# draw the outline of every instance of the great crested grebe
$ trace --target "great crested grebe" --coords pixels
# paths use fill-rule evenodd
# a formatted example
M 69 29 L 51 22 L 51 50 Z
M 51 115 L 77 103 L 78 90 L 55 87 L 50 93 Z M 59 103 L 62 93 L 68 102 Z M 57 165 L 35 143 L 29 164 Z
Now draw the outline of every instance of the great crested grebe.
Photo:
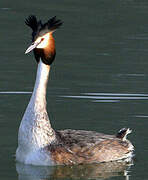
M 126 139 L 127 134 L 132 130 L 123 128 L 115 135 L 108 135 L 92 131 L 78 130 L 73 130 L 69 129 L 65 130 L 53 130 L 50 123 L 47 112 L 46 107 L 46 91 L 49 74 L 51 65 L 55 58 L 56 51 L 55 50 L 55 44 L 54 39 L 52 35 L 53 32 L 62 25 L 61 20 L 57 20 L 55 16 L 47 21 L 44 25 L 41 21 L 37 21 L 36 16 L 30 16 L 26 19 L 26 23 L 32 30 L 32 42 L 31 46 L 27 49 L 25 53 L 29 53 L 33 49 L 35 58 L 38 64 L 36 80 L 33 92 L 29 103 L 27 107 L 22 120 L 19 128 L 18 139 L 18 147 L 16 151 L 16 160 L 25 164 L 40 165 L 50 165 L 75 164 L 107 162 L 125 159 L 131 159 L 133 152 L 134 148 L 130 141 Z

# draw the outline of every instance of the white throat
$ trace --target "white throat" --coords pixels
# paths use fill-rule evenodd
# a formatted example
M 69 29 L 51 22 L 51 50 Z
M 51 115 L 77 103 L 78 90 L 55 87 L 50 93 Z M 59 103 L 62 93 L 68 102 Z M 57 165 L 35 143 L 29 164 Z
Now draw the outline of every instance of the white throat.
M 38 66 L 36 80 L 33 92 L 29 103 L 27 107 L 22 120 L 19 128 L 18 141 L 18 148 L 16 154 L 16 159 L 20 159 L 19 155 L 20 156 L 27 154 L 30 152 L 33 152 L 42 149 L 48 145 L 55 139 L 55 135 L 54 131 L 51 127 L 46 109 L 46 91 L 49 74 L 50 70 L 50 66 L 44 64 L 40 59 Z

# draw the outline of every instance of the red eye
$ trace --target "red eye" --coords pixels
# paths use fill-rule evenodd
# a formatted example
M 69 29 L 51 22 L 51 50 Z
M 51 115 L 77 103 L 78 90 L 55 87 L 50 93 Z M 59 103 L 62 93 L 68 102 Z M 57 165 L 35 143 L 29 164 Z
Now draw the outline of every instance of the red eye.
M 41 38 L 41 41 L 45 40 L 43 39 L 45 38 Z

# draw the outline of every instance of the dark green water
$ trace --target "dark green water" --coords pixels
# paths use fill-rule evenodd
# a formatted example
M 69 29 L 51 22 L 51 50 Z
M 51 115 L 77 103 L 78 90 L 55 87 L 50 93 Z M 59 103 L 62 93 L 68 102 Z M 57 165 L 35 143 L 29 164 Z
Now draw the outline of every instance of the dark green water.
M 147 179 L 148 175 L 147 171 L 148 167 L 147 147 L 148 107 L 148 1 L 128 0 L 94 0 L 90 1 L 66 0 L 60 1 L 56 0 L 52 1 L 48 0 L 38 1 L 40 0 L 22 1 L 16 0 L 12 1 L 8 0 L 3 0 L 0 4 L 0 87 L 0 175 L 1 179 L 31 179 L 70 179 L 74 178 L 89 179 L 101 178 L 116 179 L 120 180 L 129 178 L 131 180 Z M 34 84 L 36 69 L 36 63 L 32 55 L 25 55 L 24 52 L 30 43 L 30 31 L 24 23 L 24 19 L 30 14 L 34 14 L 42 19 L 46 20 L 52 16 L 56 15 L 64 21 L 64 26 L 55 33 L 57 52 L 56 60 L 52 67 L 48 91 L 48 109 L 54 129 L 63 129 L 67 128 L 93 130 L 110 134 L 116 133 L 121 127 L 130 127 L 134 132 L 128 137 L 134 144 L 136 151 L 136 158 L 133 165 L 128 171 L 129 177 L 124 176 L 124 168 L 119 165 L 113 167 L 113 172 L 105 171 L 107 167 L 61 167 L 63 168 L 55 167 L 48 168 L 38 167 L 24 167 L 21 165 L 16 165 L 14 156 L 17 145 L 17 132 L 24 111 L 31 95 L 17 92 L 31 92 Z M 102 176 L 96 175 L 99 171 Z M 12 91 L 17 93 L 7 94 Z

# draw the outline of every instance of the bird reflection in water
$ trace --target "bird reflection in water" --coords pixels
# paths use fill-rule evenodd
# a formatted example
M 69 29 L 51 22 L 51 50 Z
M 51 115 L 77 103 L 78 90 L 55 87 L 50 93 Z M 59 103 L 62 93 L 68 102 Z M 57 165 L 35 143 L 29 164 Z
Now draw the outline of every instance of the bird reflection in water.
M 78 165 L 68 166 L 36 166 L 26 165 L 19 163 L 16 164 L 16 170 L 18 174 L 19 180 L 37 180 L 56 179 L 64 179 L 68 178 L 73 179 L 78 179 L 82 178 L 89 179 L 107 179 L 111 177 L 120 176 L 124 176 L 125 178 L 125 180 L 129 180 L 129 174 L 128 176 L 129 169 L 133 163 L 134 162 L 124 162 L 126 161 L 117 162 L 113 161 L 115 162 L 102 163 L 96 164 Z

